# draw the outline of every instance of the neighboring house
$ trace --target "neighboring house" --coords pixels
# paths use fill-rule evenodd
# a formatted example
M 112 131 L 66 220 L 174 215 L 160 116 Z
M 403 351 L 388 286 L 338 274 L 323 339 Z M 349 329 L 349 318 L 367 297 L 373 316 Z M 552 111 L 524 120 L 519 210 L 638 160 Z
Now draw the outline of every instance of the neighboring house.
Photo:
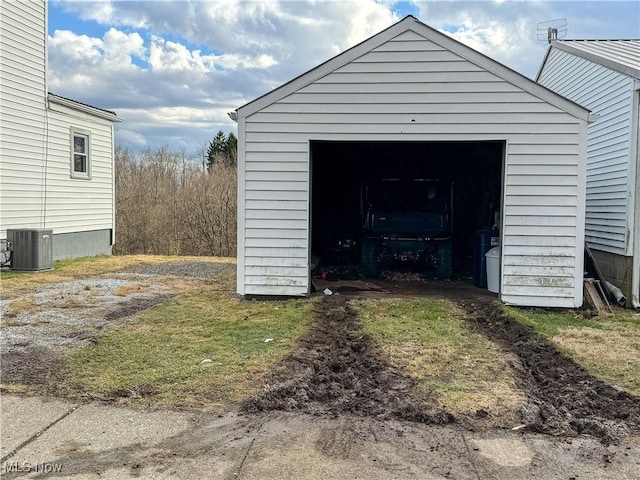
M 43 1 L 2 1 L 0 17 L 0 238 L 6 239 L 6 229 L 30 229 L 44 228 L 53 230 L 53 260 L 111 253 L 114 237 L 114 122 L 121 121 L 114 113 L 52 94 L 47 92 L 47 4 Z
M 358 190 L 364 174 L 382 176 L 397 175 L 408 169 L 455 179 L 458 196 L 470 195 L 453 214 L 457 227 L 453 240 L 454 255 L 462 261 L 469 256 L 468 240 L 473 238 L 476 218 L 495 216 L 501 226 L 500 299 L 507 304 L 536 306 L 577 307 L 582 306 L 586 151 L 588 110 L 409 16 L 387 29 L 233 112 L 239 128 L 238 196 L 238 263 L 237 292 L 242 295 L 308 295 L 312 288 L 310 273 L 311 256 L 316 244 L 349 220 L 341 212 L 353 212 L 351 228 L 358 228 Z
M 621 288 L 630 301 L 629 306 L 640 309 L 640 112 L 640 40 L 551 40 L 537 77 L 540 84 L 592 110 L 600 119 L 588 127 L 586 221 L 586 239 L 603 274 L 610 282 Z

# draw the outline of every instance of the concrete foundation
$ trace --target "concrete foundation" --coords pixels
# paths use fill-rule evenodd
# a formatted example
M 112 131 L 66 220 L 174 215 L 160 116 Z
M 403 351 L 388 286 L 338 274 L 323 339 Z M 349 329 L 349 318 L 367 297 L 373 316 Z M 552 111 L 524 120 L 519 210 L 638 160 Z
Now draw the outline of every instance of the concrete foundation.
M 112 255 L 112 239 L 113 237 L 111 229 L 99 230 L 59 234 L 54 233 L 53 242 L 53 260 L 59 260 L 76 258 L 88 256 Z
M 615 254 L 592 249 L 592 254 L 606 280 L 618 287 L 619 287 L 627 298 L 631 300 L 633 261 L 633 257 Z

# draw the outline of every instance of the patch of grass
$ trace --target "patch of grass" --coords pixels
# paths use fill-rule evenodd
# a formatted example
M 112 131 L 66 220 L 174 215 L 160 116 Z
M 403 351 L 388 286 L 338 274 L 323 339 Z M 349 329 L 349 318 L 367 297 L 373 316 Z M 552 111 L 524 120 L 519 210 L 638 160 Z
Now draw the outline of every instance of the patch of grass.
M 530 326 L 538 333 L 548 338 L 552 338 L 565 328 L 579 328 L 586 327 L 596 329 L 601 329 L 605 328 L 603 323 L 598 318 L 585 318 L 579 311 L 573 310 L 556 309 L 550 310 L 534 308 L 517 308 L 502 305 L 501 307 L 507 315 L 523 324 Z
M 630 311 L 616 308 L 614 316 L 605 316 L 588 319 L 581 316 L 579 311 L 567 310 L 522 309 L 504 306 L 504 310 L 506 314 L 522 323 L 533 327 L 535 331 L 548 338 L 564 353 L 573 359 L 595 376 L 611 384 L 618 385 L 633 395 L 640 395 L 640 317 Z
M 24 385 L 23 385 L 0 384 L 0 390 L 2 393 L 15 394 L 28 394 L 33 393 L 29 387 Z M 37 393 L 39 392 L 34 392 Z
M 367 299 L 353 303 L 359 312 L 364 331 L 374 339 L 390 362 L 418 381 L 419 386 L 424 392 L 435 391 L 446 408 L 453 413 L 472 415 L 479 409 L 486 410 L 491 416 L 501 417 L 506 421 L 515 419 L 518 407 L 524 402 L 524 397 L 515 385 L 515 375 L 509 366 L 510 356 L 481 334 L 470 331 L 464 323 L 464 312 L 449 301 L 428 299 Z
M 14 318 L 21 314 L 21 313 L 30 314 L 34 313 L 37 309 L 32 297 L 23 297 L 12 300 L 4 309 L 3 314 L 3 320 L 7 318 Z
M 142 290 L 143 286 L 139 284 L 128 284 L 130 285 L 126 285 L 116 288 L 113 293 L 113 294 L 117 296 L 127 296 L 133 293 L 134 293 L 138 292 Z
M 640 396 L 640 335 L 632 335 L 628 332 L 605 331 L 591 328 L 569 328 L 560 332 L 553 340 L 562 350 L 569 353 L 572 357 L 593 374 L 611 384 L 620 386 L 632 394 Z
M 69 380 L 66 385 L 65 395 L 102 398 L 127 392 L 152 391 L 154 403 L 213 409 L 231 405 L 256 393 L 263 387 L 262 379 L 295 345 L 298 338 L 307 332 L 312 317 L 313 301 L 301 299 L 278 302 L 247 302 L 231 296 L 232 277 L 216 288 L 208 286 L 197 292 L 191 291 L 169 302 L 142 313 L 137 322 L 114 327 L 99 337 L 97 344 L 73 352 L 68 356 Z

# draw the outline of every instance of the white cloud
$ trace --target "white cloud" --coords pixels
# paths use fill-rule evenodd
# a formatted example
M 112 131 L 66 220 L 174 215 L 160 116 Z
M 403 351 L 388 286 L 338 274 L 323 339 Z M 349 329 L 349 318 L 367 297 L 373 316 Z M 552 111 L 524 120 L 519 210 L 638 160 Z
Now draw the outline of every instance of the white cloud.
M 168 41 L 153 35 L 150 48 L 149 64 L 150 68 L 156 71 L 168 70 L 177 71 L 185 71 L 202 74 L 208 72 L 214 72 L 220 69 L 229 69 L 233 70 L 257 68 L 262 69 L 274 66 L 278 63 L 274 58 L 266 54 L 259 54 L 255 56 L 234 54 L 212 55 L 202 55 L 200 50 L 190 51 L 186 46 L 176 42 Z
M 392 13 L 388 7 L 380 3 L 363 2 L 354 4 L 345 1 L 342 5 L 344 9 L 342 13 L 348 20 L 348 31 L 345 40 L 347 41 L 341 45 L 341 50 L 354 45 L 400 20 L 396 15 Z
M 147 142 L 146 138 L 142 134 L 123 128 L 117 128 L 118 143 L 131 148 L 135 148 L 147 146 Z
M 136 32 L 127 34 L 111 28 L 104 34 L 103 38 L 92 38 L 86 35 L 79 35 L 67 30 L 56 30 L 48 40 L 48 50 L 50 63 L 55 67 L 64 67 L 63 60 L 72 66 L 85 65 L 130 65 L 133 57 L 144 58 L 145 54 L 142 37 Z
M 65 57 L 66 60 L 74 62 L 91 62 L 99 61 L 101 57 L 100 48 L 101 40 L 95 38 L 91 38 L 86 35 L 77 35 L 71 31 L 57 30 L 52 37 L 49 37 L 48 44 L 50 61 L 53 54 L 55 63 L 55 54 L 59 52 L 61 57 Z
M 247 55 L 226 54 L 218 56 L 211 56 L 207 57 L 208 62 L 214 65 L 227 69 L 235 70 L 242 69 L 250 69 L 254 68 L 259 69 L 263 69 L 275 66 L 279 63 L 271 56 L 266 54 L 260 54 L 255 57 L 252 57 Z
M 167 106 L 141 110 L 135 109 L 122 109 L 117 112 L 121 116 L 125 116 L 139 125 L 149 127 L 159 123 L 166 125 L 172 125 L 184 127 L 194 126 L 196 128 L 204 128 L 214 123 L 219 119 L 225 117 L 230 108 L 222 106 L 214 106 L 204 109 L 182 106 Z
M 518 19 L 511 24 L 507 24 L 494 20 L 489 21 L 480 25 L 476 25 L 471 17 L 466 16 L 462 19 L 462 23 L 455 32 L 448 32 L 441 28 L 440 31 L 450 35 L 457 40 L 487 55 L 507 59 L 519 55 L 530 47 L 529 34 L 531 30 L 531 26 L 527 20 L 523 18 Z
M 189 51 L 185 46 L 175 42 L 167 41 L 154 35 L 151 42 L 149 60 L 149 66 L 152 70 L 159 71 L 167 70 L 182 71 L 189 71 L 193 73 L 203 73 L 207 70 L 200 55 L 200 51 Z
M 144 58 L 146 52 L 143 44 L 144 44 L 142 37 L 136 32 L 128 34 L 119 31 L 114 28 L 110 28 L 105 34 L 102 44 L 102 48 L 106 61 L 113 61 L 119 63 L 132 63 L 132 57 Z
M 546 19 L 550 15 L 548 3 L 544 2 L 439 2 L 419 1 L 420 17 L 422 21 L 447 34 L 464 44 L 484 54 L 529 77 L 535 74 L 544 54 L 545 43 L 536 40 L 536 26 L 539 18 Z

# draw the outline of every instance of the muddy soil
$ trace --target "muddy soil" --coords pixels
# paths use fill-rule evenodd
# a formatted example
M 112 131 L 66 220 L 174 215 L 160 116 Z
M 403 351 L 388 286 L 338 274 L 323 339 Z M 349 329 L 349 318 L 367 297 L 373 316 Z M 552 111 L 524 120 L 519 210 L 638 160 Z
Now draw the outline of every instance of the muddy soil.
M 318 306 L 311 331 L 298 350 L 284 360 L 268 380 L 271 386 L 243 406 L 246 411 L 263 411 L 276 410 L 335 415 L 346 413 L 387 419 L 392 418 L 439 424 L 455 422 L 454 417 L 439 406 L 435 399 L 418 399 L 415 382 L 397 369 L 385 363 L 372 340 L 359 330 L 357 315 L 348 305 L 349 295 L 335 295 L 323 299 Z M 517 374 L 518 385 L 526 395 L 527 402 L 521 413 L 522 424 L 529 430 L 548 434 L 572 436 L 587 434 L 600 439 L 605 445 L 618 442 L 624 436 L 640 433 L 640 399 L 613 387 L 594 377 L 530 328 L 504 316 L 499 309 L 489 298 L 475 297 L 473 303 L 459 301 L 467 311 L 469 324 L 514 354 L 518 360 L 513 366 Z M 459 418 L 461 424 L 472 429 L 478 427 L 471 418 Z
M 318 304 L 312 329 L 298 349 L 284 360 L 268 381 L 271 385 L 262 393 L 244 404 L 243 410 L 250 412 L 276 410 L 335 415 L 347 413 L 384 419 L 395 418 L 435 424 L 446 424 L 454 421 L 453 416 L 440 407 L 435 400 L 418 399 L 415 382 L 400 371 L 381 360 L 381 356 L 372 340 L 360 331 L 356 312 L 348 305 L 348 297 L 340 295 L 327 296 Z
M 489 302 L 466 304 L 470 323 L 517 356 L 520 363 L 514 366 L 517 372 L 519 386 L 527 397 L 527 404 L 522 411 L 523 422 L 530 430 L 544 433 L 568 435 L 589 434 L 601 439 L 604 444 L 612 443 L 629 434 L 640 432 L 640 398 L 614 388 L 589 374 L 586 370 L 558 351 L 548 340 L 536 333 L 533 329 L 505 316 L 496 305 Z
M 47 347 L 28 347 L 23 350 L 0 354 L 1 376 L 3 385 L 37 385 L 40 393 L 47 395 L 56 395 L 58 386 L 64 377 L 65 364 L 59 353 Z
M 105 315 L 104 319 L 108 321 L 118 320 L 136 315 L 155 306 L 169 301 L 173 297 L 170 293 L 147 298 L 140 298 L 129 301 L 118 306 L 111 310 Z

